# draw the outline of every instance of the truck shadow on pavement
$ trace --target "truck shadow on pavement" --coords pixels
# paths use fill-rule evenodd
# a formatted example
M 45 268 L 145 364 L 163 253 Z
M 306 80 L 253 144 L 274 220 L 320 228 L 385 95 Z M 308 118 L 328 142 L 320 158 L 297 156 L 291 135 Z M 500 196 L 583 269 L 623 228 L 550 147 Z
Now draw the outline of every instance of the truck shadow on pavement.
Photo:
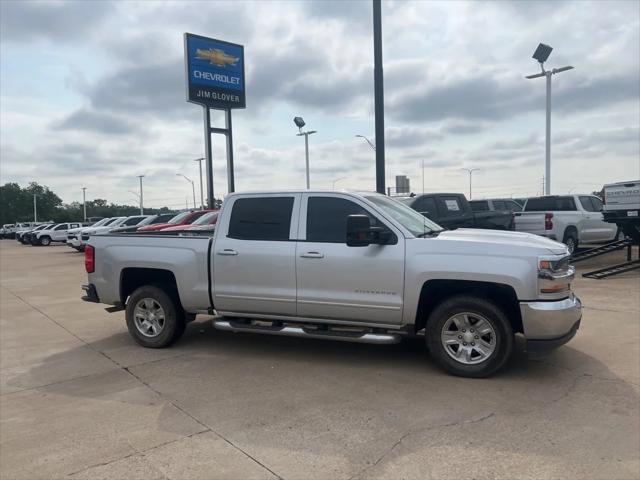
M 26 385 L 47 394 L 140 405 L 163 404 L 152 428 L 179 433 L 174 416 L 177 408 L 269 466 L 282 476 L 300 476 L 304 471 L 328 473 L 324 458 L 330 458 L 343 477 L 364 478 L 379 473 L 394 476 L 397 461 L 410 462 L 409 477 L 444 476 L 447 470 L 463 466 L 465 459 L 438 461 L 439 456 L 466 445 L 471 456 L 498 455 L 519 456 L 525 449 L 534 449 L 544 476 L 597 476 L 594 469 L 610 463 L 609 475 L 617 476 L 638 467 L 638 386 L 619 378 L 600 361 L 568 345 L 542 359 L 531 359 L 520 350 L 506 369 L 487 380 L 458 378 L 443 373 L 430 358 L 421 339 L 406 340 L 397 345 L 382 346 L 215 331 L 208 320 L 190 323 L 183 338 L 168 350 L 148 350 L 138 346 L 125 331 L 88 344 L 91 350 L 113 363 L 111 369 L 51 383 L 49 365 L 68 365 L 86 345 L 54 354 L 7 384 Z M 501 477 L 502 466 L 485 471 Z

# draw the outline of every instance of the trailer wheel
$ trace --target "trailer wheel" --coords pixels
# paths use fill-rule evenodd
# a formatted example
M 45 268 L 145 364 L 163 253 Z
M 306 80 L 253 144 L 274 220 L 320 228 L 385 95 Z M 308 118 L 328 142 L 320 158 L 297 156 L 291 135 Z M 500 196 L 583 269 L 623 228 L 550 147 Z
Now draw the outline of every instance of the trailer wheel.
M 130 296 L 126 309 L 126 318 L 128 330 L 136 342 L 147 348 L 163 348 L 169 346 L 184 333 L 185 325 L 184 312 L 180 304 L 176 293 L 154 285 L 147 285 L 138 288 Z

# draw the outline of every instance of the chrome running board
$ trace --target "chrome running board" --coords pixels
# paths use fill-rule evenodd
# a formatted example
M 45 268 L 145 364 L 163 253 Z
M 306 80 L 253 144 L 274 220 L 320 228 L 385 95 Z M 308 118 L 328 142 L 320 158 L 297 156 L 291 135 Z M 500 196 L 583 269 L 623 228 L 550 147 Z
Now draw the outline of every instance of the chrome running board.
M 263 326 L 246 323 L 235 322 L 225 319 L 215 319 L 213 322 L 214 328 L 224 331 L 239 332 L 257 333 L 328 340 L 332 340 L 358 343 L 381 344 L 394 344 L 399 342 L 401 338 L 399 334 L 379 333 L 374 333 L 362 331 L 340 331 L 328 329 L 324 330 L 297 326 L 277 325 L 269 325 Z

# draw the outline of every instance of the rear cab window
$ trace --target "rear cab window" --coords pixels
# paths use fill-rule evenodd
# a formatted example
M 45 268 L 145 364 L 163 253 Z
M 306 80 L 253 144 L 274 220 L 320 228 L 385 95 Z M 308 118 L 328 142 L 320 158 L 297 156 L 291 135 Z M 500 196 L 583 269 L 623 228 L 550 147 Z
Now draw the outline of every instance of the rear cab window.
M 525 205 L 524 211 L 576 211 L 576 206 L 573 197 L 539 197 L 537 198 L 530 198 Z
M 229 222 L 227 237 L 242 240 L 273 241 L 285 241 L 290 240 L 291 225 L 294 200 L 294 196 L 273 196 L 271 197 L 257 197 L 239 198 L 234 201 Z
M 489 209 L 488 201 L 477 200 L 479 201 L 470 201 L 469 203 L 471 207 L 472 211 L 477 212 L 485 211 L 489 211 Z

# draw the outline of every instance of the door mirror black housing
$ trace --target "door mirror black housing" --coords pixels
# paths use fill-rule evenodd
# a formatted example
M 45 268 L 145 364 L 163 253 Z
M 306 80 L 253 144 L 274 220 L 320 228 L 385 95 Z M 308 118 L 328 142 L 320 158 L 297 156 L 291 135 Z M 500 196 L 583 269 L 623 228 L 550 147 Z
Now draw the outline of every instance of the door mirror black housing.
M 354 247 L 363 247 L 372 244 L 384 245 L 397 243 L 397 238 L 392 231 L 384 227 L 372 227 L 369 216 L 361 214 L 355 214 L 347 216 L 347 246 Z
M 347 240 L 347 246 L 352 247 L 363 247 L 371 244 L 372 236 L 370 221 L 369 217 L 367 215 L 357 214 L 347 216 L 346 236 Z

